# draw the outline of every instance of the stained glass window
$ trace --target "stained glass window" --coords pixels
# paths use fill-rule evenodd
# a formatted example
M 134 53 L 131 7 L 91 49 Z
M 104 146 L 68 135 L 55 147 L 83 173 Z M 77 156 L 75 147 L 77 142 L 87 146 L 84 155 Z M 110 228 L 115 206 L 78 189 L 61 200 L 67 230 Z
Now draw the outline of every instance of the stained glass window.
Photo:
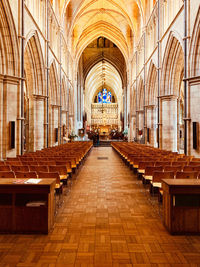
M 98 94 L 98 103 L 111 103 L 112 101 L 112 95 L 110 91 L 108 92 L 107 93 L 107 89 L 104 88 L 102 92 L 100 91 Z

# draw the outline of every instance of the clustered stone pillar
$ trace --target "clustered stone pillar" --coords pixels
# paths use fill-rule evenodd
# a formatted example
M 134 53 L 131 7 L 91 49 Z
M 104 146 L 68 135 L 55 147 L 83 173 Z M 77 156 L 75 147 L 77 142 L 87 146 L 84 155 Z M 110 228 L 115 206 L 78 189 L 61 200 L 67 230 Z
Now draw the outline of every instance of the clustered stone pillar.
M 156 119 L 157 121 L 156 112 L 156 106 L 154 105 L 149 105 L 147 106 L 146 107 L 146 125 L 148 130 L 149 128 L 149 141 L 150 142 L 146 142 L 150 145 L 154 147 L 158 146 L 157 145 L 156 127 Z M 145 140 L 147 141 L 147 139 Z
M 17 139 L 19 141 L 18 136 L 19 138 L 19 131 L 17 121 L 17 117 L 19 117 L 19 108 L 20 108 L 18 104 L 19 88 L 19 79 L 15 77 L 9 76 L 4 76 L 3 79 L 3 84 L 1 78 L 1 99 L 3 99 L 3 104 L 1 103 L 1 109 L 0 113 L 3 113 L 0 118 L 4 120 L 1 124 L 3 134 L 2 139 L 2 158 L 6 160 L 6 157 L 15 157 L 17 153 L 17 146 L 21 142 L 16 142 Z M 11 138 L 9 129 L 11 120 L 15 122 L 15 147 L 12 149 L 10 149 L 10 140 Z M 11 103 L 12 101 L 12 106 L 7 103 Z
M 144 138 L 144 133 L 145 135 L 144 130 L 144 112 L 145 111 L 141 110 L 139 111 L 138 112 L 138 137 L 139 141 L 143 140 Z M 141 131 L 143 132 L 140 132 Z
M 45 122 L 44 117 L 45 101 L 45 97 L 40 95 L 32 95 L 34 96 L 30 98 L 30 105 L 29 114 L 30 118 L 29 123 L 29 145 L 30 151 L 34 151 L 42 149 L 44 146 L 44 126 Z
M 188 149 L 189 154 L 199 157 L 200 147 L 200 135 L 198 134 L 200 129 L 200 110 L 199 106 L 200 100 L 200 89 L 199 91 L 200 85 L 200 80 L 198 76 L 196 77 L 195 77 L 189 81 L 189 92 L 190 98 L 189 107 L 188 118 L 184 118 L 188 120 L 188 128 L 189 132 L 188 137 Z M 197 122 L 197 132 L 198 130 L 197 137 L 197 147 L 195 150 L 193 147 L 193 122 Z
M 177 96 L 171 95 L 167 95 L 169 96 L 162 96 L 160 100 L 161 100 L 161 119 L 162 123 L 160 126 L 160 130 L 162 141 L 162 149 L 170 150 L 176 152 L 177 150 Z
M 58 140 L 56 143 L 55 136 L 55 131 L 56 131 L 55 129 L 59 127 L 59 107 L 61 106 L 57 105 L 51 105 L 50 109 L 50 113 L 49 115 L 50 119 L 50 123 L 49 128 L 51 129 L 50 132 L 51 130 L 50 137 L 51 137 L 50 142 L 50 146 L 52 146 L 56 144 L 58 144 L 59 140 L 59 136 L 58 139 Z

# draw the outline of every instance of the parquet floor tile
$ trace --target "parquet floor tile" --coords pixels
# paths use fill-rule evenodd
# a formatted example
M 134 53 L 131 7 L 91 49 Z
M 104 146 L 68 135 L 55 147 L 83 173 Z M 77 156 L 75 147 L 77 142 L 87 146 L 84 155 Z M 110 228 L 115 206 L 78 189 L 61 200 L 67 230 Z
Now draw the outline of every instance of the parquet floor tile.
M 73 185 L 70 193 L 64 197 L 64 202 L 57 215 L 55 223 L 53 228 L 49 235 L 0 235 L 0 266 L 11 267 L 84 267 L 170 267 L 200 267 L 200 236 L 173 236 L 168 233 L 163 226 L 162 221 L 162 213 L 155 199 L 151 198 L 147 190 L 113 150 L 110 148 L 93 148 L 91 153 L 73 181 Z M 107 156 L 109 160 L 98 160 L 97 157 Z

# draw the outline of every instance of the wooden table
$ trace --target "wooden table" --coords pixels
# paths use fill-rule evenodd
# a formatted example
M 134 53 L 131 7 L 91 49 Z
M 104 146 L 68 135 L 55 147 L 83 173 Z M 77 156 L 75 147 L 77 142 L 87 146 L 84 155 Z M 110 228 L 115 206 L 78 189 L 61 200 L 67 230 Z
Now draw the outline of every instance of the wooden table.
M 175 234 L 200 234 L 200 180 L 196 179 L 162 179 L 163 197 L 163 221 L 165 226 L 170 233 Z
M 29 179 L 7 179 L 3 178 L 5 179 L 0 179 L 0 232 L 7 233 L 43 233 L 47 234 L 53 225 L 54 223 L 54 210 L 55 206 L 54 199 L 54 192 L 56 181 L 55 179 L 43 179 L 37 184 L 29 184 L 23 183 Z

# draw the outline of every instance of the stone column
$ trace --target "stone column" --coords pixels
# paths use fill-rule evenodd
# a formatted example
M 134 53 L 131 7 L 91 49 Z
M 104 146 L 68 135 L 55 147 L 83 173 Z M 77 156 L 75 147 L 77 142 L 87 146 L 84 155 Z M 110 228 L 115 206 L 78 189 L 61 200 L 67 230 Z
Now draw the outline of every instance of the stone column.
M 146 106 L 146 124 L 147 130 L 149 127 L 150 131 L 149 142 L 146 143 L 154 147 L 157 147 L 157 138 L 156 134 L 157 124 L 156 125 L 157 120 L 157 116 L 156 112 L 157 110 L 155 105 L 150 105 Z M 147 140 L 147 137 L 146 138 Z
M 131 124 L 130 128 L 131 136 L 131 141 L 134 141 L 136 138 L 136 115 L 132 115 L 131 118 Z
M 177 151 L 177 96 L 171 95 L 167 95 L 169 96 L 162 96 L 161 99 L 161 123 L 160 127 L 162 148 L 163 149 L 169 150 L 175 152 Z
M 1 81 L 1 101 L 1 107 L 3 107 L 3 110 L 0 108 L 4 114 L 0 116 L 2 120 L 3 118 L 3 123 L 1 123 L 2 131 L 2 144 L 2 156 L 4 160 L 7 157 L 15 157 L 17 153 L 18 149 L 20 145 L 20 140 L 19 126 L 20 126 L 17 120 L 19 117 L 19 112 L 20 108 L 19 103 L 20 103 L 19 98 L 19 78 L 6 75 L 3 78 L 3 87 Z M 11 149 L 10 146 L 10 121 L 14 121 L 15 123 L 15 148 Z
M 56 132 L 55 132 L 56 130 L 54 129 L 59 128 L 59 113 L 60 106 L 58 105 L 51 105 L 51 123 L 50 128 L 51 126 L 51 132 L 52 136 L 50 137 L 52 141 L 52 146 L 58 145 L 59 141 L 59 136 L 58 136 L 58 140 L 57 143 L 55 137 Z M 59 129 L 58 130 L 58 134 L 59 134 Z
M 183 118 L 186 120 L 188 120 L 188 143 L 187 141 L 188 147 L 188 154 L 196 157 L 200 157 L 200 131 L 200 105 L 199 107 L 200 99 L 200 78 L 198 75 L 197 77 L 193 77 L 189 79 L 189 83 L 188 94 L 190 97 L 188 103 L 188 118 Z M 197 122 L 197 147 L 195 150 L 193 147 L 193 122 Z
M 53 146 L 58 145 L 59 141 L 59 136 L 58 136 L 58 140 L 57 143 L 55 138 L 56 136 L 56 128 L 59 128 L 59 113 L 60 106 L 58 105 L 51 105 L 49 111 L 50 111 L 49 118 L 49 124 L 50 122 L 49 129 L 49 134 L 50 146 Z M 58 130 L 58 135 L 59 135 L 59 129 Z
M 62 129 L 61 134 L 62 136 L 60 137 L 62 137 L 61 139 L 62 143 L 61 141 L 62 145 L 64 142 L 64 138 L 63 140 L 64 136 L 67 136 L 67 112 L 68 111 L 64 110 L 62 112 L 62 121 L 61 128 L 62 126 L 61 130 Z M 65 129 L 65 134 L 64 132 Z M 65 124 L 65 128 L 64 126 Z
M 45 106 L 44 113 L 44 138 L 45 140 L 44 147 L 47 148 L 49 144 L 49 135 L 48 137 L 49 131 L 48 131 L 49 129 L 49 124 L 48 126 L 49 120 L 49 115 L 47 119 L 47 112 L 49 112 L 49 105 L 48 108 L 47 109 L 48 101 L 49 97 L 47 97 L 49 96 L 45 97 L 44 106 Z M 48 143 L 47 141 L 48 139 Z
M 45 97 L 41 95 L 34 95 L 30 98 L 29 115 L 29 145 L 30 151 L 34 151 L 43 149 L 45 144 L 44 126 L 45 124 L 44 116 L 45 112 Z
M 143 138 L 144 139 L 143 137 L 145 133 L 144 132 L 144 111 L 142 110 L 140 110 L 136 113 L 138 113 L 138 140 L 142 142 Z M 139 131 L 142 131 L 142 135 L 139 134 Z

